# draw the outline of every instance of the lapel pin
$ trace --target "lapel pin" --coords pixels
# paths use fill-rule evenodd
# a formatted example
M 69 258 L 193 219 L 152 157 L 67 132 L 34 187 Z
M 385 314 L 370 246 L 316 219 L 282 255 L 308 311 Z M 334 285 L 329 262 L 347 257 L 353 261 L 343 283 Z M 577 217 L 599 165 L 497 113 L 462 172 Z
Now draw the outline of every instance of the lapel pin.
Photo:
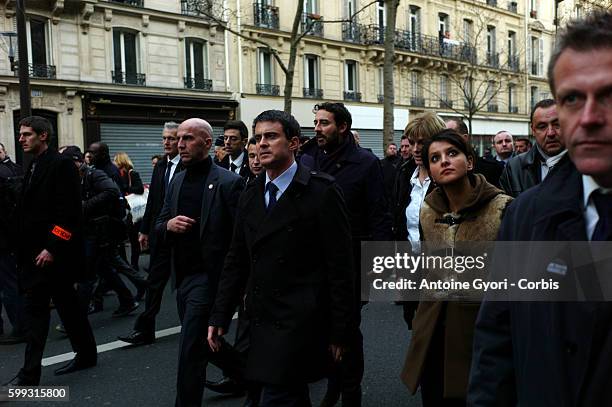
M 213 184 L 209 184 L 208 188 L 211 189 L 213 189 Z
M 557 275 L 565 276 L 568 270 L 568 266 L 567 265 L 563 260 L 559 259 L 553 259 L 547 266 L 546 271 L 550 273 L 559 274 Z

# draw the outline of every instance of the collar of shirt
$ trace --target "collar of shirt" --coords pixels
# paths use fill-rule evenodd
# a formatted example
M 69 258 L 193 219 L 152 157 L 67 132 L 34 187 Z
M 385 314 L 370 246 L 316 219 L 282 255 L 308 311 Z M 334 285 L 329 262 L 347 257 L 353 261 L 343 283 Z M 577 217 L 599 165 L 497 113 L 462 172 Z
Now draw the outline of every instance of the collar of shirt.
M 233 164 L 237 167 L 236 172 L 238 173 L 243 163 L 244 159 L 244 150 L 234 161 L 231 156 L 231 154 L 229 158 L 230 165 Z
M 180 160 L 180 154 L 176 154 L 174 158 L 170 159 L 168 155 L 168 161 L 173 163 L 173 166 L 174 168 L 179 164 Z
M 587 236 L 590 240 L 599 219 L 598 213 L 594 203 L 591 198 L 592 193 L 600 189 L 604 194 L 608 194 L 612 193 L 612 188 L 602 188 L 590 175 L 582 175 L 584 213 Z
M 410 181 L 411 185 L 418 185 L 419 187 L 423 187 L 428 184 L 430 180 L 429 175 L 424 179 L 423 183 L 422 185 L 419 179 L 419 166 L 417 166 L 414 171 L 411 177 Z
M 294 161 L 289 168 L 276 178 L 271 181 L 267 173 L 266 174 L 265 187 L 269 182 L 273 182 L 278 188 L 277 195 L 277 200 L 281 197 L 293 179 L 297 171 L 297 162 Z M 269 201 L 268 192 L 266 192 L 265 194 L 266 206 Z M 268 191 L 265 188 L 264 191 Z

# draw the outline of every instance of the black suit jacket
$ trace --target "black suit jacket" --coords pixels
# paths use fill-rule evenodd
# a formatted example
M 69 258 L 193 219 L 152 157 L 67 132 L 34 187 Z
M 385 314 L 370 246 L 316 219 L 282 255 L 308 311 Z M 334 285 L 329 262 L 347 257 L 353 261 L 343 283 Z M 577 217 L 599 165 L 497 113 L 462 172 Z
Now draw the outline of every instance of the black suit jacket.
M 469 406 L 612 406 L 612 311 L 610 302 L 498 302 L 484 301 L 477 320 L 468 401 Z M 587 240 L 583 208 L 583 191 L 581 175 L 569 159 L 556 166 L 542 183 L 524 192 L 509 205 L 500 229 L 498 241 L 558 241 L 560 246 L 563 242 Z M 569 262 L 566 278 L 571 276 L 584 283 L 581 273 L 589 273 L 588 269 L 574 270 Z M 560 250 L 561 255 L 568 259 L 584 257 L 584 253 L 572 252 L 571 245 L 568 250 Z M 499 261 L 515 261 L 529 253 L 508 254 Z M 538 263 L 532 258 L 530 265 Z
M 46 284 L 53 280 L 64 282 L 76 282 L 78 271 L 82 268 L 84 259 L 81 229 L 81 215 L 82 211 L 79 173 L 72 160 L 50 148 L 37 159 L 31 162 L 25 177 L 20 210 L 20 246 L 19 257 L 21 268 L 19 278 L 22 288 L 31 288 L 37 285 Z M 34 265 L 35 258 L 44 249 L 48 250 L 54 257 L 54 263 L 44 269 Z M 36 162 L 34 173 L 30 176 L 32 166 Z
M 244 182 L 241 177 L 212 163 L 211 167 L 204 184 L 202 207 L 199 226 L 200 228 L 201 260 L 209 279 L 209 300 L 211 304 L 214 300 L 218 280 L 223 266 L 223 262 L 231 240 L 235 215 L 239 197 L 244 188 Z M 175 176 L 165 197 L 164 206 L 157 220 L 156 229 L 158 244 L 171 250 L 161 250 L 159 254 L 160 261 L 171 261 L 173 287 L 176 286 L 175 234 L 167 230 L 167 221 L 179 215 L 178 202 L 181 188 L 186 172 L 184 171 Z
M 240 176 L 247 179 L 253 177 L 253 175 L 249 168 L 248 159 L 248 153 L 246 149 L 244 151 L 244 156 L 241 167 L 239 173 Z M 230 170 L 230 157 L 227 153 L 223 160 L 219 164 L 221 167 Z
M 210 321 L 213 326 L 227 327 L 243 292 L 242 288 L 246 283 L 245 312 L 250 322 L 250 344 L 246 374 L 248 379 L 269 384 L 286 384 L 310 382 L 322 378 L 328 365 L 329 344 L 344 344 L 352 324 L 354 301 L 351 239 L 346 206 L 338 187 L 330 176 L 312 171 L 300 165 L 293 180 L 271 212 L 266 213 L 264 197 L 265 176 L 261 176 L 249 184 L 240 200 L 235 231 L 230 250 L 227 256 L 217 297 Z
M 143 234 L 147 235 L 151 238 L 154 234 L 151 234 L 155 227 L 156 219 L 162 209 L 165 197 L 166 187 L 164 182 L 168 161 L 166 157 L 158 162 L 153 170 L 145 212 L 142 220 L 140 232 Z M 175 170 L 172 180 L 184 169 L 181 161 L 179 161 Z

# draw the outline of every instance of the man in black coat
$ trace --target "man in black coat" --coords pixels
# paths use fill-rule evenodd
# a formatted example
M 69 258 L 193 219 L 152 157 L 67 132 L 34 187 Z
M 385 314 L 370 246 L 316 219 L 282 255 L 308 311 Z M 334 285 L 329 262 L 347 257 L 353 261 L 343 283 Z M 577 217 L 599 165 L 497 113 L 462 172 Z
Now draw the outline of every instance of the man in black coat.
M 489 183 L 499 188 L 500 186 L 500 178 L 504 169 L 504 165 L 497 161 L 483 157 L 477 156 L 474 166 L 474 172 L 482 174 Z M 468 126 L 459 118 L 451 118 L 446 121 L 446 127 L 457 131 L 465 140 L 469 146 L 470 140 L 470 136 Z
M 553 99 L 544 99 L 535 104 L 531 112 L 530 126 L 537 145 L 527 152 L 509 159 L 500 179 L 501 187 L 507 194 L 516 197 L 525 190 L 539 184 L 547 175 L 554 166 L 562 160 L 567 151 L 562 137 L 556 105 Z
M 20 266 L 19 283 L 25 297 L 25 306 L 27 345 L 23 367 L 11 383 L 17 385 L 39 385 L 41 371 L 41 362 L 49 328 L 50 313 L 49 304 L 52 299 L 63 322 L 76 354 L 72 361 L 55 371 L 56 375 L 68 373 L 96 365 L 97 353 L 95 340 L 84 309 L 78 306 L 77 295 L 73 285 L 78 280 L 84 257 L 81 227 L 81 201 L 78 171 L 70 159 L 61 155 L 48 146 L 53 133 L 50 122 L 42 117 L 32 116 L 21 120 L 19 141 L 25 153 L 31 153 L 34 157 L 25 176 L 20 213 L 21 224 L 19 240 L 20 244 L 18 257 Z
M 380 162 L 373 153 L 358 146 L 351 132 L 352 116 L 343 103 L 325 103 L 315 106 L 315 127 L 316 137 L 304 146 L 301 163 L 316 170 L 324 172 L 334 177 L 342 191 L 348 210 L 354 257 L 353 261 L 356 284 L 356 302 L 353 308 L 357 318 L 360 322 L 361 296 L 367 296 L 367 292 L 361 293 L 361 241 L 387 241 L 392 239 L 392 227 L 385 194 L 383 177 Z M 363 351 L 363 339 L 357 324 L 348 352 L 329 378 L 328 389 L 323 405 L 334 405 L 341 394 L 344 406 L 361 406 L 361 382 L 364 370 Z
M 253 176 L 249 168 L 248 161 L 248 154 L 246 150 L 246 147 L 248 139 L 248 130 L 246 126 L 242 121 L 236 120 L 229 120 L 224 126 L 224 139 L 226 155 L 221 161 L 219 165 L 223 168 L 227 169 L 239 175 L 244 178 L 249 178 Z
M 559 245 L 573 241 L 612 241 L 612 110 L 609 103 L 612 86 L 612 12 L 595 12 L 584 20 L 571 23 L 558 39 L 549 66 L 549 82 L 556 101 L 560 124 L 570 159 L 558 164 L 545 181 L 521 194 L 508 208 L 500 229 L 499 240 L 518 241 L 560 241 Z M 468 401 L 469 406 L 612 406 L 612 304 L 593 300 L 583 302 L 483 302 L 476 325 Z M 563 278 L 581 278 L 586 268 L 574 268 L 569 261 Z M 559 255 L 567 256 L 569 260 L 585 256 L 584 246 L 578 252 L 570 246 Z M 527 264 L 538 264 L 540 254 L 535 252 Z M 544 266 L 542 270 L 532 268 L 531 273 L 552 274 Z M 582 279 L 579 283 L 596 283 Z
M 184 168 L 178 153 L 178 139 L 177 135 L 178 123 L 168 122 L 163 125 L 162 141 L 165 155 L 157 164 L 153 171 L 145 213 L 142 220 L 139 241 L 143 250 L 148 247 L 150 251 L 149 272 L 148 279 L 149 285 L 145 301 L 145 310 L 138 316 L 132 332 L 126 336 L 119 336 L 118 339 L 136 345 L 149 344 L 155 342 L 155 319 L 160 309 L 164 289 L 170 277 L 170 264 L 159 259 L 168 259 L 168 256 L 157 256 L 160 249 L 156 243 L 155 223 L 162 208 L 166 192 L 175 175 L 179 174 Z
M 180 338 L 176 406 L 200 407 L 202 400 L 209 350 L 206 341 L 209 313 L 215 298 L 216 290 L 224 259 L 230 244 L 238 198 L 244 187 L 244 180 L 237 175 L 214 164 L 208 154 L 212 144 L 212 128 L 208 122 L 200 119 L 188 119 L 178 127 L 178 148 L 185 171 L 176 175 L 166 194 L 163 208 L 156 222 L 157 245 L 162 246 L 158 254 L 160 262 L 167 262 L 171 265 L 173 286 L 177 288 L 177 305 L 182 327 Z
M 250 346 L 246 371 L 246 379 L 263 384 L 260 407 L 310 405 L 308 383 L 318 380 L 324 376 L 333 356 L 336 363 L 340 360 L 354 329 L 354 297 L 351 240 L 346 208 L 339 189 L 332 178 L 295 162 L 294 156 L 299 144 L 299 125 L 293 117 L 281 111 L 265 111 L 255 119 L 255 133 L 260 161 L 266 172 L 248 185 L 240 200 L 232 245 L 226 259 L 215 305 L 210 319 L 209 342 L 214 351 L 219 345 L 218 336 L 226 333 L 237 303 L 243 299 L 243 288 L 246 284 L 244 299 L 245 312 L 250 322 Z

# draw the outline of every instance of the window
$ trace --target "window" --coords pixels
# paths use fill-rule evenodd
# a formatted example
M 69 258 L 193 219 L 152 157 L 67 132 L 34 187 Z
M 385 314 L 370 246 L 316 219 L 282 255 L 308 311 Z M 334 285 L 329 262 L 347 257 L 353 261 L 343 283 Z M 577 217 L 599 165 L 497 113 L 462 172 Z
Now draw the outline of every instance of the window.
M 449 17 L 447 14 L 443 13 L 439 13 L 438 32 L 440 37 L 446 37 L 448 32 L 450 31 L 449 22 Z
M 491 54 L 495 53 L 496 47 L 496 30 L 494 26 L 488 26 L 487 29 L 487 54 Z
M 185 83 L 186 87 L 191 88 L 211 90 L 212 84 L 209 78 L 208 57 L 208 52 L 207 43 L 201 40 L 189 38 L 185 40 L 185 74 L 186 72 Z
M 496 83 L 493 81 L 489 81 L 487 84 L 486 94 L 486 98 L 488 106 L 488 111 L 491 112 L 497 112 L 498 110 L 497 102 L 496 97 Z
M 410 32 L 413 38 L 417 36 L 420 32 L 420 8 L 416 6 L 410 6 L 409 29 Z
M 377 19 L 378 27 L 382 28 L 386 26 L 386 16 L 385 1 L 383 0 L 379 0 L 377 4 Z
M 531 107 L 532 107 L 539 101 L 538 96 L 539 98 L 538 87 L 532 86 L 530 90 L 530 95 Z
M 422 96 L 422 82 L 421 73 L 418 71 L 411 71 L 411 105 L 416 106 L 424 106 L 425 104 L 424 98 Z
M 349 60 L 345 62 L 345 90 L 349 92 L 358 92 L 358 65 L 356 61 Z
M 138 73 L 139 67 L 137 44 L 137 33 L 122 29 L 113 29 L 113 51 L 114 63 L 113 82 L 118 83 L 137 84 L 144 85 L 144 76 Z
M 448 101 L 449 99 L 449 85 L 448 78 L 446 75 L 442 75 L 439 77 L 439 81 L 440 89 L 439 88 L 440 99 L 443 101 Z
M 509 57 L 514 57 L 516 54 L 516 33 L 513 31 L 509 31 L 508 34 L 508 53 Z
M 576 19 L 582 19 L 583 17 L 583 9 L 582 5 L 578 4 L 576 6 Z
M 305 59 L 305 64 L 304 87 L 312 91 L 320 89 L 319 80 L 319 64 L 318 57 L 314 55 L 307 55 L 303 58 Z
M 465 43 L 471 44 L 472 43 L 473 35 L 473 21 L 468 19 L 464 19 L 463 22 L 463 39 Z
M 529 67 L 531 75 L 542 76 L 543 74 L 544 65 L 543 60 L 543 39 L 536 37 L 530 37 L 528 54 L 529 60 Z
M 508 105 L 509 113 L 518 113 L 518 108 L 519 107 L 515 106 L 516 102 L 516 96 L 515 94 L 516 90 L 516 86 L 512 83 L 508 85 Z
M 30 73 L 31 77 L 44 78 L 55 78 L 55 66 L 53 66 L 50 42 L 51 36 L 50 26 L 45 19 L 35 18 L 30 18 L 26 23 L 28 58 L 30 66 L 31 64 Z M 19 61 L 17 47 L 15 47 L 15 59 Z
M 270 85 L 274 83 L 273 79 L 272 56 L 270 52 L 264 49 L 260 49 L 258 57 L 258 79 L 259 83 L 263 84 Z
M 304 13 L 309 14 L 318 14 L 318 7 L 317 0 L 304 0 Z
M 345 0 L 344 3 L 344 18 L 347 19 L 352 19 L 353 15 L 356 13 L 357 9 L 356 4 L 356 0 Z

